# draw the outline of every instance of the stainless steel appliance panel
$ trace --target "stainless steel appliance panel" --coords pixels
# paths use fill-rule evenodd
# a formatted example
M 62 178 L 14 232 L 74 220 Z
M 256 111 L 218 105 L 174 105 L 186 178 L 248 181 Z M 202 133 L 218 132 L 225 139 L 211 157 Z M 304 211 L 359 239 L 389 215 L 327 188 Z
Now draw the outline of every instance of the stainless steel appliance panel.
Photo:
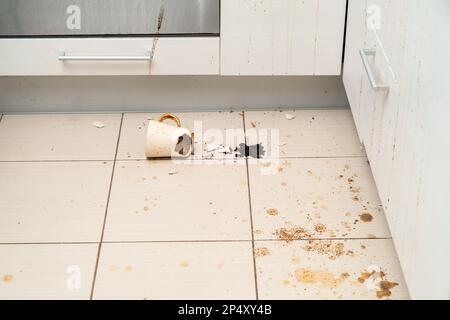
M 198 34 L 220 34 L 220 0 L 0 0 L 0 36 L 26 36 L 115 35 L 153 35 L 157 33 L 178 35 L 183 34 L 193 35 Z M 158 19 L 160 20 L 161 27 L 158 33 Z

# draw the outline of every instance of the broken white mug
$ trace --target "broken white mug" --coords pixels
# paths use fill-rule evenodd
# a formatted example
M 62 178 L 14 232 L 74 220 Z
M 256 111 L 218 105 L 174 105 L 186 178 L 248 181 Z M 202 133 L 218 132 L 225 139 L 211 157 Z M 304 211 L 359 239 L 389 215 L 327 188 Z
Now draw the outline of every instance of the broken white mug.
M 194 134 L 189 129 L 181 127 L 181 122 L 178 117 L 171 114 L 163 114 L 158 121 L 153 120 L 149 120 L 145 153 L 147 158 L 166 158 L 170 157 L 181 158 L 187 157 L 193 153 L 193 148 Z M 175 122 L 176 126 L 170 125 L 163 122 L 169 119 Z

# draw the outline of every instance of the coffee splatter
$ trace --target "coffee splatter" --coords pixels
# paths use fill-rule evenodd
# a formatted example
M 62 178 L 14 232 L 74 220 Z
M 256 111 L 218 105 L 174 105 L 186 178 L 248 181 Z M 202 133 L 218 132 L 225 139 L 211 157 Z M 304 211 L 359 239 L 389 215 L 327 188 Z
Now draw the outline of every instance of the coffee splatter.
M 323 224 L 316 224 L 314 228 L 317 233 L 321 233 L 320 234 L 325 232 L 326 230 L 326 226 Z
M 244 157 L 261 158 L 264 156 L 265 152 L 264 146 L 261 143 L 253 145 L 249 145 L 242 143 L 241 142 L 239 146 L 236 150 L 239 157 Z
M 373 216 L 369 213 L 365 212 L 360 215 L 359 216 L 361 220 L 361 221 L 366 222 L 371 222 L 373 220 Z
M 287 242 L 291 242 L 291 241 L 300 239 L 305 238 L 311 238 L 311 234 L 306 231 L 306 230 L 302 228 L 297 226 L 293 226 L 292 228 L 281 228 L 278 230 L 276 230 L 276 234 L 278 238 L 278 239 L 283 240 Z
M 338 276 L 336 276 L 332 273 L 328 271 L 317 270 L 313 270 L 302 268 L 294 271 L 294 275 L 297 281 L 302 283 L 309 284 L 313 284 L 318 283 L 324 287 L 332 289 L 336 288 L 350 276 L 347 272 L 342 273 Z
M 266 256 L 270 254 L 270 250 L 268 248 L 264 247 L 259 247 L 261 248 L 255 248 L 254 253 L 256 257 L 261 257 Z
M 304 248 L 305 250 L 310 252 L 312 251 L 317 253 L 321 255 L 327 256 L 330 260 L 334 260 L 343 255 L 345 251 L 344 243 L 328 240 L 309 240 Z
M 376 295 L 378 299 L 382 299 L 384 297 L 390 297 L 392 294 L 391 288 L 392 289 L 397 286 L 398 286 L 398 283 L 385 280 L 381 280 L 379 284 L 379 290 L 377 290 Z
M 268 215 L 275 216 L 279 214 L 278 210 L 273 208 L 270 208 L 266 210 L 266 212 Z
M 182 261 L 180 264 L 181 267 L 185 268 L 189 266 L 189 263 L 186 261 Z
M 3 276 L 3 281 L 6 282 L 12 282 L 14 277 L 13 276 L 13 275 L 8 274 Z

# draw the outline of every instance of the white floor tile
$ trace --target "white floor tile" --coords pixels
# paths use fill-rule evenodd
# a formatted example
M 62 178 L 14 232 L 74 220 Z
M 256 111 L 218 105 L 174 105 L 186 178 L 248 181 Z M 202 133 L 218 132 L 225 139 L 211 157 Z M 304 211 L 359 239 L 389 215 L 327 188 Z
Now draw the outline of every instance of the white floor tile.
M 259 299 L 409 299 L 408 293 L 392 241 L 379 239 L 377 240 L 353 240 L 337 241 L 317 240 L 310 242 L 301 240 L 288 243 L 281 241 L 257 241 L 255 245 L 255 251 L 260 253 L 256 258 Z M 382 270 L 384 283 L 380 283 L 381 279 L 379 272 L 366 274 L 368 269 Z M 385 289 L 393 285 L 393 289 L 386 290 L 378 289 L 383 284 Z
M 112 162 L 5 162 L 0 164 L 0 242 L 4 243 L 33 242 L 99 241 L 103 223 L 112 170 Z
M 195 242 L 191 243 L 152 243 L 102 244 L 101 256 L 94 293 L 94 299 L 208 299 L 255 299 L 255 290 L 251 242 L 212 242 L 206 243 Z
M 59 160 L 113 160 L 115 154 L 121 118 L 121 114 L 43 114 L 31 115 L 4 115 L 0 125 L 0 161 Z M 104 128 L 98 128 L 93 125 L 94 121 L 103 123 Z
M 0 299 L 89 299 L 97 254 L 98 244 L 84 244 L 80 245 L 72 244 L 61 245 L 57 244 L 37 245 L 38 244 L 16 245 L 0 245 Z
M 267 169 L 268 160 L 260 160 L 258 164 L 249 166 L 251 197 L 255 239 L 274 239 L 283 238 L 280 232 L 286 231 L 290 232 L 300 228 L 305 230 L 304 234 L 297 233 L 296 237 L 331 238 L 381 238 L 390 237 L 389 230 L 368 163 L 365 158 L 340 158 L 336 159 L 290 159 L 280 160 L 279 165 L 273 174 L 264 175 L 262 170 Z
M 122 241 L 151 240 L 157 241 L 166 240 L 251 240 L 250 216 L 245 161 L 240 161 L 235 164 L 222 165 L 212 164 L 175 164 L 169 160 L 159 160 L 157 161 L 123 161 L 117 162 L 110 199 L 105 235 L 106 240 Z
M 269 138 L 271 129 L 279 129 L 279 154 L 275 154 L 270 147 L 270 139 L 268 144 L 263 144 L 266 150 L 266 157 L 276 158 L 295 157 L 329 157 L 352 156 L 365 156 L 364 151 L 361 150 L 355 127 L 350 110 L 346 109 L 330 110 L 303 110 L 302 109 L 289 111 L 255 111 L 245 112 L 245 116 L 246 130 L 256 130 L 265 129 L 269 130 Z M 289 119 L 292 115 L 293 119 Z

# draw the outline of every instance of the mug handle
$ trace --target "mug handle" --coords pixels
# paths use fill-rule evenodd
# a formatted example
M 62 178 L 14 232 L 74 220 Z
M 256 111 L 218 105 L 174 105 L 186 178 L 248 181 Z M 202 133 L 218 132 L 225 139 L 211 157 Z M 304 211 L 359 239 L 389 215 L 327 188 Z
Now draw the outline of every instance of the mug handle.
M 165 114 L 164 114 L 159 118 L 159 122 L 162 122 L 169 119 L 175 122 L 177 126 L 177 127 L 181 127 L 181 122 L 179 118 L 174 115 L 167 113 Z

